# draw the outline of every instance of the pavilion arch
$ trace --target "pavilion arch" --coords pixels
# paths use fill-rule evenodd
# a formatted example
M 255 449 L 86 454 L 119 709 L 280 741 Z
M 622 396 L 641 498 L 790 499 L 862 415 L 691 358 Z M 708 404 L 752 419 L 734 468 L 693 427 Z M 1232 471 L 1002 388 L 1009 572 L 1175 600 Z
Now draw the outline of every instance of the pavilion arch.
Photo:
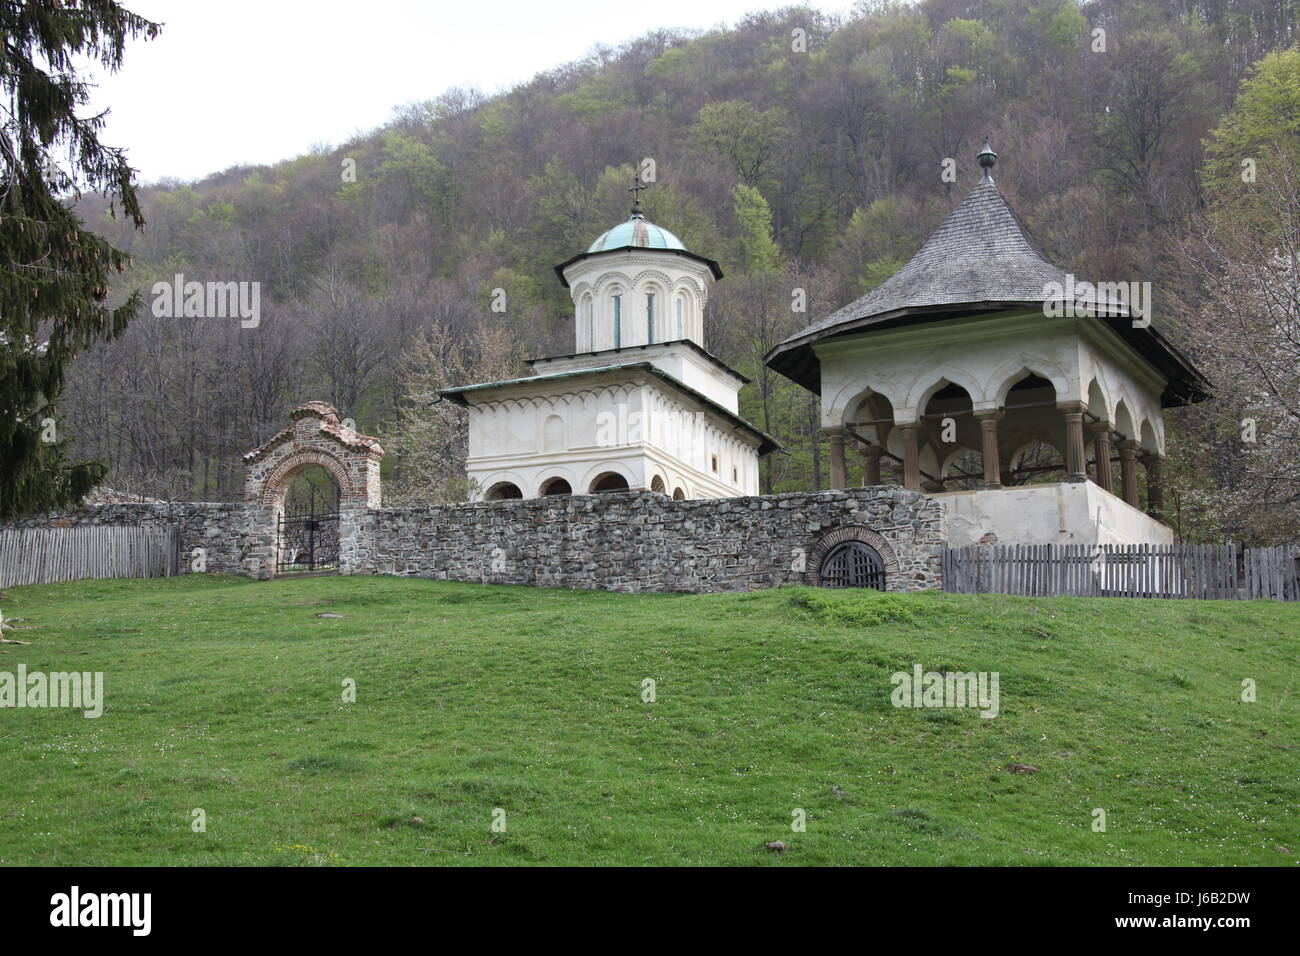
M 1022 466 L 1025 456 L 1034 449 L 1047 448 L 1062 462 L 1062 469 L 1064 465 L 1064 454 L 1057 446 L 1056 441 L 1046 434 L 1035 434 L 1013 450 L 1008 457 L 1008 466 L 1013 472 Z
M 1132 411 L 1132 407 L 1126 395 L 1117 402 L 1113 420 L 1113 429 L 1125 439 L 1136 439 L 1138 433 Z
M 941 482 L 945 484 L 945 490 L 953 490 L 947 487 L 947 482 L 954 481 L 961 483 L 958 487 L 979 479 L 983 469 L 982 453 L 980 449 L 963 446 L 958 446 L 943 459 L 937 474 Z M 970 455 L 970 461 L 975 474 L 950 474 L 959 460 Z
M 885 393 L 869 388 L 862 390 L 845 405 L 842 416 L 842 424 L 852 426 L 857 422 L 868 421 L 880 421 L 878 425 L 859 425 L 853 428 L 858 433 L 882 446 L 888 442 L 889 433 L 893 428 L 897 409 Z
M 1057 402 L 1070 400 L 1072 395 L 1069 378 L 1054 364 L 1024 356 L 1018 359 L 1005 363 L 988 378 L 983 394 L 986 398 L 986 404 L 999 408 L 1005 406 L 1009 392 L 1019 382 L 1030 376 L 1036 376 L 1049 382 L 1054 387 Z
M 887 418 L 893 420 L 896 413 L 895 405 L 886 392 L 859 382 L 845 385 L 831 401 L 823 400 L 823 423 L 833 425 L 849 425 L 856 420 L 867 418 Z
M 1085 402 L 1088 410 L 1098 421 L 1111 422 L 1111 403 L 1109 395 L 1100 377 L 1096 375 L 1091 381 L 1085 393 Z
M 955 385 L 965 390 L 973 406 L 982 400 L 983 391 L 979 383 L 973 376 L 950 365 L 945 365 L 913 384 L 904 407 L 916 409 L 919 414 L 923 414 L 926 406 L 936 393 L 951 385 Z M 930 385 L 922 385 L 927 381 Z
M 1164 451 L 1161 439 L 1149 416 L 1144 416 L 1139 431 L 1139 442 L 1144 453 L 1151 455 L 1163 455 Z

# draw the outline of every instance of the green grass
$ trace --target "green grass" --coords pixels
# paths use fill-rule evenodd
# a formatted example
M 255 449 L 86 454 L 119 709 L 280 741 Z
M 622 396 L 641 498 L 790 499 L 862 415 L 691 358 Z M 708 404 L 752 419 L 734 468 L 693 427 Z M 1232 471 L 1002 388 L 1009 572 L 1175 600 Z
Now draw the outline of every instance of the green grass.
M 263 583 L 195 574 L 166 580 L 82 582 L 10 590 L 0 609 L 37 627 L 9 633 L 33 643 L 0 647 L 0 669 L 104 671 L 107 702 L 99 720 L 66 710 L 0 710 L 0 864 L 954 864 L 1293 864 L 1298 860 L 1300 604 L 868 594 L 785 589 L 740 595 L 627 595 L 485 586 L 378 577 L 314 578 Z M 971 710 L 906 710 L 890 706 L 891 674 L 917 662 L 927 668 L 1000 672 L 1001 713 L 990 721 Z M 1243 677 L 1258 682 L 1258 703 L 1240 701 Z M 791 832 L 793 809 L 807 811 L 807 832 Z M 1092 832 L 1093 808 L 1106 810 L 1108 831 Z M 657 681 L 657 702 L 640 699 L 644 678 Z M 207 832 L 191 832 L 194 808 L 206 812 Z M 356 680 L 356 703 L 341 700 L 346 678 Z M 1037 766 L 1037 774 L 1010 774 L 1011 761 Z M 505 811 L 506 832 L 490 830 L 496 808 Z M 782 856 L 763 848 L 778 839 L 790 847 Z

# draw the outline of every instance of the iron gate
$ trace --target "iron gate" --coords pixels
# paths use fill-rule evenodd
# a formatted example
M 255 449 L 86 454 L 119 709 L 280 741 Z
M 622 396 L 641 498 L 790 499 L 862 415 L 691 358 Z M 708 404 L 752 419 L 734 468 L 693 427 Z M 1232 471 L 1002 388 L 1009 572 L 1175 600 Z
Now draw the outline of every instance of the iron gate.
M 308 512 L 294 515 L 279 515 L 277 538 L 279 545 L 276 567 L 276 574 L 317 572 L 337 569 L 339 554 L 339 515 L 337 511 L 321 514 L 314 511 L 314 505 Z
M 820 586 L 831 588 L 857 588 L 866 587 L 884 591 L 886 587 L 885 573 L 882 559 L 877 551 L 864 543 L 853 541 L 843 543 L 834 549 L 822 563 L 819 578 Z

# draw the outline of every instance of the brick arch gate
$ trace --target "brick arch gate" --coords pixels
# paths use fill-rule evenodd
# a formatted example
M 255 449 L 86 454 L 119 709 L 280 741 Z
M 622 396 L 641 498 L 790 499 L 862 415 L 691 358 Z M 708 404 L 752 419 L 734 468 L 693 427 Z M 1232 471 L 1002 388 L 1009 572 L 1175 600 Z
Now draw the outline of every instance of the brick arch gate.
M 286 495 L 294 477 L 309 467 L 324 467 L 339 489 L 337 533 L 340 544 L 355 539 L 358 525 L 366 510 L 381 507 L 379 464 L 384 452 L 378 441 L 344 426 L 336 410 L 326 403 L 313 401 L 299 406 L 291 414 L 292 424 L 243 457 L 245 468 L 244 501 L 252 507 L 251 546 L 246 550 L 247 572 L 259 578 L 274 576 L 286 543 L 281 523 Z M 349 573 L 347 547 L 339 547 L 338 571 Z

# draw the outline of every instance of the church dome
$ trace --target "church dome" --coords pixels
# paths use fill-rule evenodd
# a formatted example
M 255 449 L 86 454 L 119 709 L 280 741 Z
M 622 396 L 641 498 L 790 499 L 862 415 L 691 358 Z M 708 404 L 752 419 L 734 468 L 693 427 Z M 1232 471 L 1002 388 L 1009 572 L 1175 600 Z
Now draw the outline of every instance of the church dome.
M 597 238 L 587 249 L 587 254 L 629 247 L 637 247 L 685 251 L 685 246 L 673 233 L 646 220 L 643 215 L 636 213 L 629 220 L 610 229 Z

